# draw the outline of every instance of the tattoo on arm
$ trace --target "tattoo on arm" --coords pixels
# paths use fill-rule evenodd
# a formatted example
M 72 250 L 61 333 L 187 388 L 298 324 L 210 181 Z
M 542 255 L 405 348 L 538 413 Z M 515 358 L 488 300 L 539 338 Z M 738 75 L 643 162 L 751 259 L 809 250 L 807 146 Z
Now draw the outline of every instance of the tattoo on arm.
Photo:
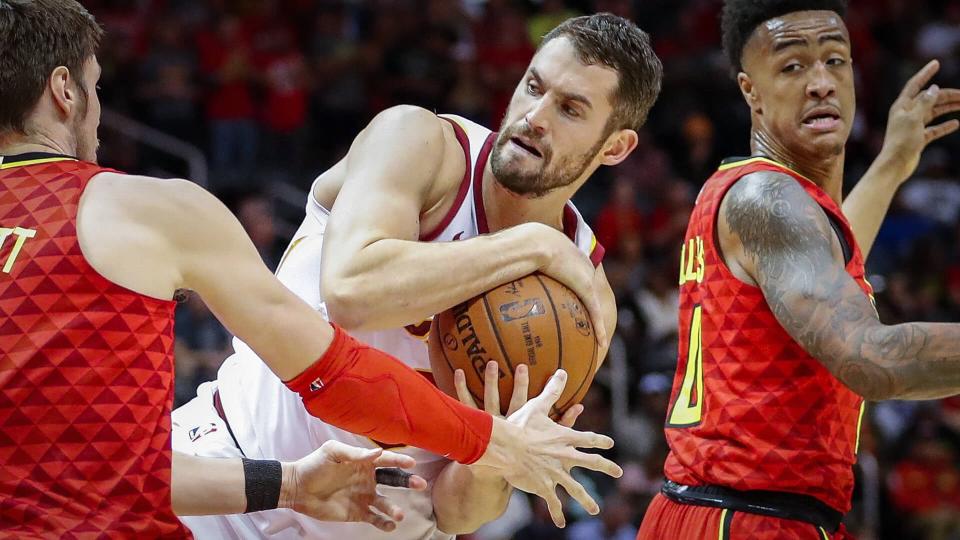
M 960 393 L 960 324 L 910 323 L 891 326 L 883 325 L 866 295 L 845 271 L 838 241 L 825 213 L 794 179 L 786 175 L 766 172 L 748 175 L 730 189 L 722 206 L 722 219 L 731 235 L 742 244 L 741 264 L 759 285 L 774 315 L 789 334 L 851 389 L 868 399 L 930 399 Z

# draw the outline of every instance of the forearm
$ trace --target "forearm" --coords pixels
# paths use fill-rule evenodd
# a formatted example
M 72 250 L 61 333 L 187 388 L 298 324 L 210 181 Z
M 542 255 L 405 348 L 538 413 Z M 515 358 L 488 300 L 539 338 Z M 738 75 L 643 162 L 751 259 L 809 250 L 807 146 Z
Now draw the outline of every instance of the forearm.
M 182 516 L 207 515 L 225 515 L 242 513 L 247 510 L 247 503 L 244 468 L 241 459 L 227 458 L 207 458 L 174 452 L 172 472 L 172 505 L 176 514 Z M 282 464 L 282 479 L 280 497 L 278 507 L 285 507 L 289 505 L 290 494 L 286 492 L 291 484 L 289 480 L 292 470 L 290 464 Z
M 843 367 L 842 380 L 858 381 L 859 393 L 869 399 L 937 399 L 960 394 L 960 325 L 939 323 L 906 323 L 892 326 L 879 325 L 853 336 L 853 345 L 859 353 L 848 360 Z
M 894 196 L 903 179 L 897 176 L 898 167 L 892 167 L 882 152 L 858 182 L 843 203 L 842 209 L 850 224 L 858 244 L 865 258 L 868 256 Z
M 307 411 L 330 425 L 383 442 L 415 446 L 463 463 L 473 463 L 486 454 L 491 439 L 497 432 L 491 415 L 464 405 L 446 395 L 413 369 L 385 353 L 362 344 L 338 329 L 331 345 L 322 358 L 301 374 L 286 383 L 287 387 L 300 395 Z
M 449 534 L 468 534 L 474 532 L 482 525 L 499 517 L 506 509 L 512 490 L 508 483 L 499 476 L 477 475 L 471 467 L 457 463 L 450 463 L 444 469 L 435 482 L 432 491 L 434 509 L 439 529 Z
M 433 243 L 388 239 L 380 240 L 365 247 L 349 260 L 343 269 L 323 277 L 323 292 L 332 319 L 349 330 L 391 328 L 418 323 L 456 304 L 506 282 L 525 276 L 539 269 L 544 258 L 541 247 L 520 229 L 515 227 L 495 234 L 477 237 L 462 241 Z
M 876 401 L 891 399 L 935 399 L 960 393 L 960 325 L 937 323 L 908 323 L 887 326 L 881 323 L 865 297 L 848 278 L 831 280 L 829 275 L 811 276 L 808 287 L 800 293 L 777 297 L 771 294 L 766 297 L 781 324 L 811 355 L 819 360 L 845 385 L 866 399 Z

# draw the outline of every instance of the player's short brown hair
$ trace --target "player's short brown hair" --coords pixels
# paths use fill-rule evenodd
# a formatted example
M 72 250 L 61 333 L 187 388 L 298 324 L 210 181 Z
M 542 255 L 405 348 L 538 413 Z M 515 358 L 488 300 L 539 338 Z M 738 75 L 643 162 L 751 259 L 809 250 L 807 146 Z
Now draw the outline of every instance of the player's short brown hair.
M 627 128 L 637 130 L 643 125 L 661 89 L 662 65 L 651 44 L 649 35 L 627 19 L 608 13 L 600 13 L 568 19 L 544 36 L 541 46 L 558 37 L 564 37 L 571 41 L 581 62 L 588 65 L 602 65 L 617 71 L 619 79 L 618 86 L 612 99 L 614 111 L 608 124 L 608 130 Z
M 90 13 L 75 0 L 0 0 L 0 134 L 14 131 L 26 135 L 26 119 L 41 97 L 52 71 L 59 66 L 65 66 L 76 80 L 83 96 L 87 97 L 81 78 L 83 63 L 96 53 L 103 31 Z

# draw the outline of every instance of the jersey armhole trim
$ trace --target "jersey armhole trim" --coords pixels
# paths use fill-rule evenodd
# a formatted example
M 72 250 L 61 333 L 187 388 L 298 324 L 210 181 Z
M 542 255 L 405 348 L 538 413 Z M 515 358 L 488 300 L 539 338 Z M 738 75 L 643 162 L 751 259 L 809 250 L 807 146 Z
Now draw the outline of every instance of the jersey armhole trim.
M 436 239 L 449 225 L 459 211 L 470 187 L 471 171 L 471 156 L 469 139 L 461 126 L 454 120 L 443 117 L 439 117 L 450 123 L 454 130 L 456 138 L 462 149 L 464 154 L 465 164 L 464 174 L 460 184 L 456 199 L 439 224 L 431 230 L 420 235 L 420 241 L 431 241 Z

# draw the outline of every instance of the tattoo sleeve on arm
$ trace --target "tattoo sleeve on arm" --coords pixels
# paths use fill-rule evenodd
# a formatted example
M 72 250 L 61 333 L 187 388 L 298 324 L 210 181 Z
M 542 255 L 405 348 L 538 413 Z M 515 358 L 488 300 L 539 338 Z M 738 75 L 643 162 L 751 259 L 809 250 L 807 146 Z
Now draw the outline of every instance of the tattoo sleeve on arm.
M 721 207 L 720 231 L 738 241 L 742 247 L 738 261 L 757 283 L 777 320 L 798 343 L 852 390 L 868 399 L 931 399 L 960 393 L 960 324 L 911 323 L 889 326 L 881 324 L 868 298 L 845 270 L 838 241 L 823 210 L 791 177 L 777 173 L 755 173 L 742 179 L 730 189 Z

